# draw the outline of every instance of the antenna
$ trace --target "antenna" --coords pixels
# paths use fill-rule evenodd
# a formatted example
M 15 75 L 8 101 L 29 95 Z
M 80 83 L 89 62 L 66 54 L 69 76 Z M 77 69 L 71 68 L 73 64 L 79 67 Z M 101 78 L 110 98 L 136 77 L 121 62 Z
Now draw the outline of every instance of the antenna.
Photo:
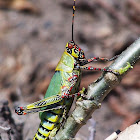
M 73 9 L 72 24 L 72 41 L 75 41 L 73 40 L 74 36 L 74 20 L 75 8 L 75 1 L 77 0 L 74 0 Z

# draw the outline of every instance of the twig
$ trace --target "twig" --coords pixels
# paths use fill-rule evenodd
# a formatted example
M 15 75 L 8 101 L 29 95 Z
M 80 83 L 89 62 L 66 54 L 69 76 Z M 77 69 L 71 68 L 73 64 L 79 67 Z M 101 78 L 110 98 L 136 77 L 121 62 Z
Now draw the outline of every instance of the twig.
M 5 131 L 4 134 L 6 131 L 8 138 L 8 140 L 11 140 L 11 136 L 14 140 L 20 139 L 21 140 L 22 138 L 22 134 L 21 136 L 20 130 L 22 127 L 23 126 L 19 126 L 17 125 L 16 125 L 11 113 L 11 111 L 8 105 L 8 101 L 6 100 L 7 101 L 2 101 L 2 108 L 0 108 L 0 112 L 1 116 L 6 124 L 5 126 L 9 126 L 10 127 L 6 127 L 0 126 L 0 130 L 1 129 Z M 5 139 L 1 137 L 0 140 Z M 17 127 L 17 126 L 18 126 L 18 130 Z
M 140 123 L 136 123 L 138 124 L 134 124 L 128 127 L 118 135 L 118 139 L 116 140 L 129 140 L 127 139 L 134 140 L 139 140 L 140 136 L 140 132 L 139 134 L 140 130 Z
M 108 3 L 107 3 L 103 0 L 95 0 L 95 2 L 101 6 L 103 8 L 110 14 L 115 18 L 123 25 L 125 25 L 129 23 L 129 22 L 127 18 L 127 17 L 124 16 L 113 8 L 113 6 L 112 6 Z
M 92 119 L 94 118 L 90 119 L 91 126 L 88 128 L 90 132 L 90 134 L 88 140 L 95 140 L 95 136 L 96 128 L 95 130 L 96 124 L 96 123 L 94 119 Z
M 11 129 L 10 127 L 4 127 L 0 126 L 0 130 L 1 129 L 7 132 L 8 138 L 10 140 L 11 140 L 11 131 L 10 133 Z M 1 136 L 0 139 L 1 140 L 2 140 Z
M 91 118 L 92 113 L 101 105 L 101 103 L 107 95 L 115 86 L 119 84 L 124 75 L 124 74 L 117 76 L 111 73 L 106 73 L 95 82 L 89 85 L 87 93 L 87 97 L 89 100 L 77 101 L 75 110 L 73 112 L 71 116 L 69 116 L 64 126 L 64 130 L 62 127 L 56 135 L 54 139 L 55 140 L 69 140 L 69 139 L 74 137 L 80 128 L 86 123 L 89 118 Z M 137 40 L 120 55 L 116 60 L 109 68 L 112 69 L 117 70 L 126 66 L 127 61 L 128 62 L 132 65 L 134 65 L 140 58 L 140 38 Z M 94 99 L 95 100 L 90 100 L 92 99 Z
M 114 132 L 109 136 L 104 140 L 116 140 L 118 138 L 118 134 L 122 131 L 118 130 Z
M 0 129 L 7 131 L 8 131 L 12 128 L 8 127 L 4 127 L 0 126 Z
M 139 13 L 140 15 L 140 9 L 139 5 L 136 1 L 128 0 L 127 0 L 128 4 L 132 7 L 134 8 L 138 15 Z
M 130 26 L 128 27 L 132 29 L 131 30 L 139 34 L 140 32 L 139 28 L 135 25 L 135 27 L 130 20 L 125 16 L 121 13 L 115 10 L 115 8 L 114 8 L 108 3 L 107 3 L 103 0 L 95 0 L 95 2 L 101 6 L 103 8 L 111 15 L 117 20 L 118 20 L 118 23 L 122 24 L 124 26 Z

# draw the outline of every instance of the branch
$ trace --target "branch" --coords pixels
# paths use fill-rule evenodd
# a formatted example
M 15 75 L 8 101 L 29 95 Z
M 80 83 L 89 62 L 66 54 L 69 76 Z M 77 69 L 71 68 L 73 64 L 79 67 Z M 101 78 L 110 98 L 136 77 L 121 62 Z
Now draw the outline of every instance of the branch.
M 126 70 L 124 73 L 118 76 L 117 76 L 112 73 L 106 73 L 102 75 L 99 79 L 88 86 L 87 96 L 87 100 L 77 101 L 76 103 L 76 107 L 72 114 L 69 116 L 64 126 L 64 130 L 63 128 L 60 129 L 53 140 L 69 140 L 69 139 L 74 137 L 80 128 L 86 123 L 88 119 L 90 119 L 92 114 L 95 110 L 101 106 L 101 103 L 107 95 L 115 86 L 119 84 L 121 80 L 124 76 L 126 74 Z M 123 52 L 121 54 L 115 61 L 112 65 L 110 65 L 109 69 L 118 70 L 122 68 L 126 67 L 128 61 L 132 67 L 140 58 L 140 38 L 137 40 L 129 47 Z
M 114 132 L 104 140 L 125 140 L 129 138 L 129 139 L 134 140 L 138 140 L 140 137 L 140 132 L 139 134 L 140 130 L 140 123 L 138 120 L 136 123 L 131 125 L 121 132 L 122 131 L 118 130 L 115 132 Z
M 129 139 L 134 140 L 138 140 L 140 137 L 140 132 L 139 134 L 140 130 L 140 122 L 138 122 L 136 123 L 131 125 L 124 130 L 120 133 L 119 134 L 117 139 L 115 140 L 125 140 L 129 138 Z
M 6 127 L 0 126 L 0 130 L 1 129 L 7 132 L 8 138 L 10 140 L 11 140 L 11 128 L 10 127 Z M 1 136 L 0 135 L 0 140 L 2 140 Z
M 0 129 L 7 131 L 11 130 L 11 128 L 10 127 L 6 127 L 0 126 Z

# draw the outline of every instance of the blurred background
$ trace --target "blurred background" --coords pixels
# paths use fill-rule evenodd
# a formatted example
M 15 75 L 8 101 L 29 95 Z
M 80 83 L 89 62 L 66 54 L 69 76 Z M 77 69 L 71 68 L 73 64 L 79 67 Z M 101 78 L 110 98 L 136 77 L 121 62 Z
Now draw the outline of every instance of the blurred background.
M 43 98 L 57 64 L 64 50 L 66 44 L 71 38 L 72 10 L 73 0 L 0 0 L 0 139 L 5 140 L 9 140 L 11 136 L 11 140 L 31 140 L 37 130 L 40 121 L 37 113 L 23 116 L 18 116 L 14 111 L 15 106 L 23 106 Z M 74 29 L 74 41 L 84 50 L 87 59 L 88 58 L 97 56 L 110 58 L 121 53 L 124 50 L 140 36 L 140 0 L 116 0 L 76 0 L 76 7 Z M 105 99 L 100 109 L 95 111 L 90 121 L 83 127 L 80 130 L 76 136 L 76 140 L 93 140 L 93 131 L 95 130 L 95 140 L 102 140 L 118 129 L 122 130 L 140 118 L 140 63 L 137 63 L 133 69 L 125 76 L 120 85 L 113 89 Z M 83 71 L 83 76 L 80 88 L 85 87 L 87 88 L 89 84 L 96 80 L 101 74 L 100 72 L 88 71 Z M 112 63 L 106 63 L 96 62 L 89 65 L 102 68 L 110 65 Z

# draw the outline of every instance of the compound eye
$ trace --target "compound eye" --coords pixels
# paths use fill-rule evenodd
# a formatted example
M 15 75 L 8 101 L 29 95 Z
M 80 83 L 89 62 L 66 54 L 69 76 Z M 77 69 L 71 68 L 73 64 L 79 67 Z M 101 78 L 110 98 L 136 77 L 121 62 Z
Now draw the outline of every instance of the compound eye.
M 71 54 L 72 53 L 72 49 L 71 49 L 67 47 L 66 48 L 68 53 Z
M 68 46 L 69 49 L 72 49 L 73 47 L 73 45 L 69 43 Z

